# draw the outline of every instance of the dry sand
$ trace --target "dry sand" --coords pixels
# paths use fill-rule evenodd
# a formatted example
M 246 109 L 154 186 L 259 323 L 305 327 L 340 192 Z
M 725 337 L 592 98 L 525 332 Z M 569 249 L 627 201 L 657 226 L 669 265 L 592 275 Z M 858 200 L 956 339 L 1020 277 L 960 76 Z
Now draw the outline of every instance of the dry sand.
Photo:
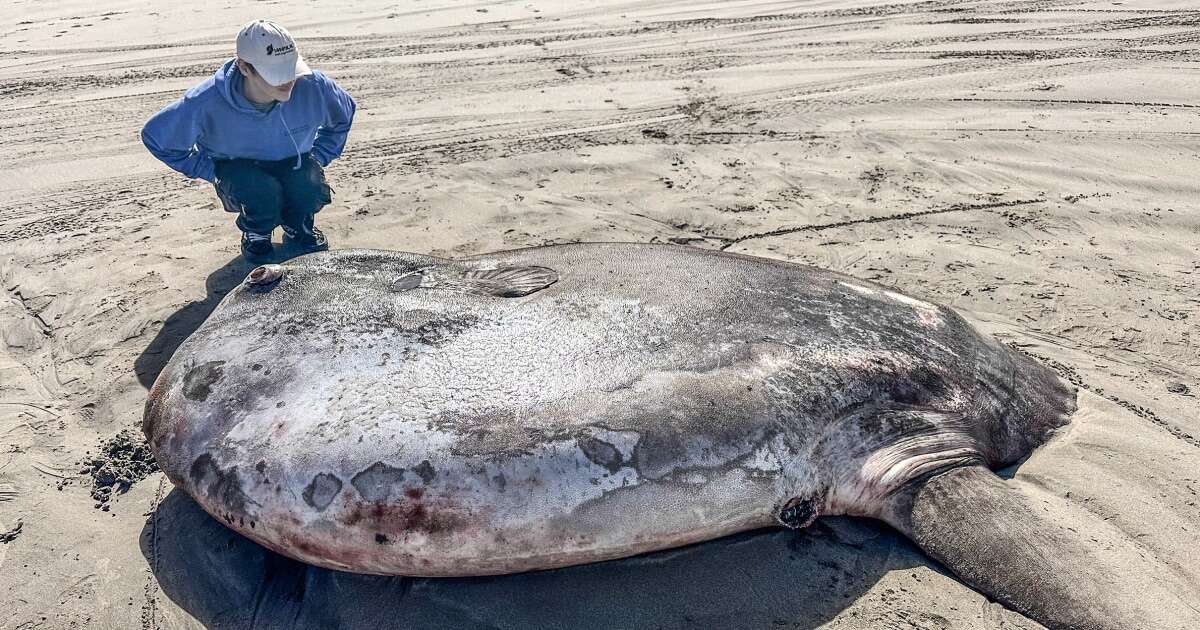
M 156 472 L 114 497 L 93 498 L 93 470 L 112 488 L 141 477 L 136 440 L 146 389 L 170 354 L 249 268 L 237 257 L 236 231 L 207 184 L 185 180 L 151 158 L 137 140 L 141 123 L 228 57 L 236 27 L 255 16 L 288 24 L 310 61 L 354 94 L 360 109 L 345 155 L 327 171 L 337 195 L 318 219 L 336 247 L 375 247 L 451 256 L 524 246 L 581 241 L 676 242 L 820 265 L 951 305 L 979 326 L 1047 361 L 1081 388 L 1081 409 L 1070 428 L 1016 470 L 1014 482 L 1031 492 L 1066 497 L 1079 515 L 1100 517 L 1162 579 L 1200 586 L 1200 352 L 1200 224 L 1196 152 L 1200 144 L 1200 14 L 1188 0 L 802 1 L 454 2 L 246 3 L 215 8 L 134 0 L 41 3 L 8 1 L 0 19 L 0 287 L 0 628 L 387 627 L 626 627 L 1037 628 L 959 583 L 887 527 L 855 519 L 826 519 L 807 533 L 766 532 L 627 561 L 495 580 L 387 580 L 311 569 L 266 553 L 211 521 Z

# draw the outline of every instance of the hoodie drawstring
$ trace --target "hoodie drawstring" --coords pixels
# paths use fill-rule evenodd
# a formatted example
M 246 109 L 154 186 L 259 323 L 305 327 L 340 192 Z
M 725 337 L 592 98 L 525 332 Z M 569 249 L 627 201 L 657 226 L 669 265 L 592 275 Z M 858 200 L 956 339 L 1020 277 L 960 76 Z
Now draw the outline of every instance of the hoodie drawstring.
M 285 132 L 289 139 L 292 143 L 296 151 L 297 156 L 296 163 L 292 170 L 300 170 L 302 163 L 302 155 L 297 144 L 294 139 L 286 121 L 283 115 L 283 103 L 279 103 L 275 108 L 278 109 L 280 118 L 283 124 Z

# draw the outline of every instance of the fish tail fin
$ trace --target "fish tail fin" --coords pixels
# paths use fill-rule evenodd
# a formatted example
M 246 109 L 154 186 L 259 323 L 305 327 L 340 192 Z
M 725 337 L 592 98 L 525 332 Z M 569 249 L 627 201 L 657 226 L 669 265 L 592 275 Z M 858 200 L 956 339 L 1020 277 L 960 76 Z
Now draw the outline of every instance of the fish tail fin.
M 1003 467 L 1017 462 L 1048 440 L 1055 430 L 1069 423 L 1076 408 L 1076 389 L 1043 364 L 993 339 L 982 339 L 975 363 L 975 396 L 971 403 L 973 432 L 985 449 L 991 467 Z
M 1004 482 L 984 466 L 964 466 L 918 480 L 891 494 L 881 516 L 974 589 L 1053 629 L 1115 630 L 1200 628 L 1200 597 L 1167 567 L 1150 558 L 1138 545 L 1110 524 L 1056 496 L 1017 482 Z

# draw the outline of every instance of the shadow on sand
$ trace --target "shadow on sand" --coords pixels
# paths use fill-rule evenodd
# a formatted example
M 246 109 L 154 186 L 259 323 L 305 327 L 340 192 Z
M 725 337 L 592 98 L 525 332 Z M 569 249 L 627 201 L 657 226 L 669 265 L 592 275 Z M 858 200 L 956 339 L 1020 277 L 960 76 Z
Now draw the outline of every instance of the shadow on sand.
M 824 518 L 804 532 L 769 530 L 746 533 L 682 548 L 627 559 L 547 571 L 495 577 L 439 579 L 371 576 L 334 571 L 303 564 L 269 551 L 216 522 L 182 491 L 173 490 L 152 514 L 142 532 L 142 550 L 165 595 L 209 628 L 381 629 L 574 628 L 597 630 L 624 628 L 762 627 L 811 628 L 824 624 L 858 598 L 886 572 L 920 562 L 919 551 L 886 526 L 864 519 Z
M 149 390 L 158 375 L 181 343 L 203 323 L 229 291 L 239 284 L 256 265 L 247 262 L 239 255 L 210 274 L 206 281 L 207 296 L 203 300 L 191 302 L 167 318 L 158 334 L 134 362 L 135 372 L 140 383 Z

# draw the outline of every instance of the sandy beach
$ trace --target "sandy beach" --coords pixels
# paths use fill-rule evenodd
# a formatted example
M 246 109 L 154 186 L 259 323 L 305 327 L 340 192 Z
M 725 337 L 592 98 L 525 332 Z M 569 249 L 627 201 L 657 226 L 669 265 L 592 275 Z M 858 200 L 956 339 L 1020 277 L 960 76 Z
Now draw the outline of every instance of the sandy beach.
M 192 5 L 136 1 L 40 3 L 10 0 L 0 20 L 0 150 L 7 171 L 0 181 L 0 598 L 0 630 L 88 628 L 1041 628 L 961 583 L 899 534 L 874 521 L 831 517 L 802 532 L 767 530 L 627 560 L 502 578 L 424 579 L 368 577 L 312 568 L 268 552 L 219 525 L 154 470 L 139 433 L 147 390 L 172 353 L 252 267 L 239 256 L 237 231 L 209 184 L 173 173 L 145 150 L 137 134 L 146 119 L 233 56 L 233 36 L 245 21 L 264 16 L 289 26 L 307 60 L 352 93 L 359 108 L 345 153 L 326 170 L 335 195 L 316 220 L 335 248 L 384 248 L 450 257 L 545 244 L 602 241 L 677 243 L 815 265 L 891 286 L 952 307 L 977 326 L 1049 365 L 1080 389 L 1079 410 L 1068 428 L 1007 475 L 1029 495 L 1062 498 L 1070 507 L 1059 518 L 1100 521 L 1095 544 L 1123 546 L 1147 578 L 1200 594 L 1200 182 L 1200 10 L 1184 0 L 912 0 L 474 2 L 430 0 Z M 1182 598 L 1170 606 L 1200 608 L 1200 600 Z

